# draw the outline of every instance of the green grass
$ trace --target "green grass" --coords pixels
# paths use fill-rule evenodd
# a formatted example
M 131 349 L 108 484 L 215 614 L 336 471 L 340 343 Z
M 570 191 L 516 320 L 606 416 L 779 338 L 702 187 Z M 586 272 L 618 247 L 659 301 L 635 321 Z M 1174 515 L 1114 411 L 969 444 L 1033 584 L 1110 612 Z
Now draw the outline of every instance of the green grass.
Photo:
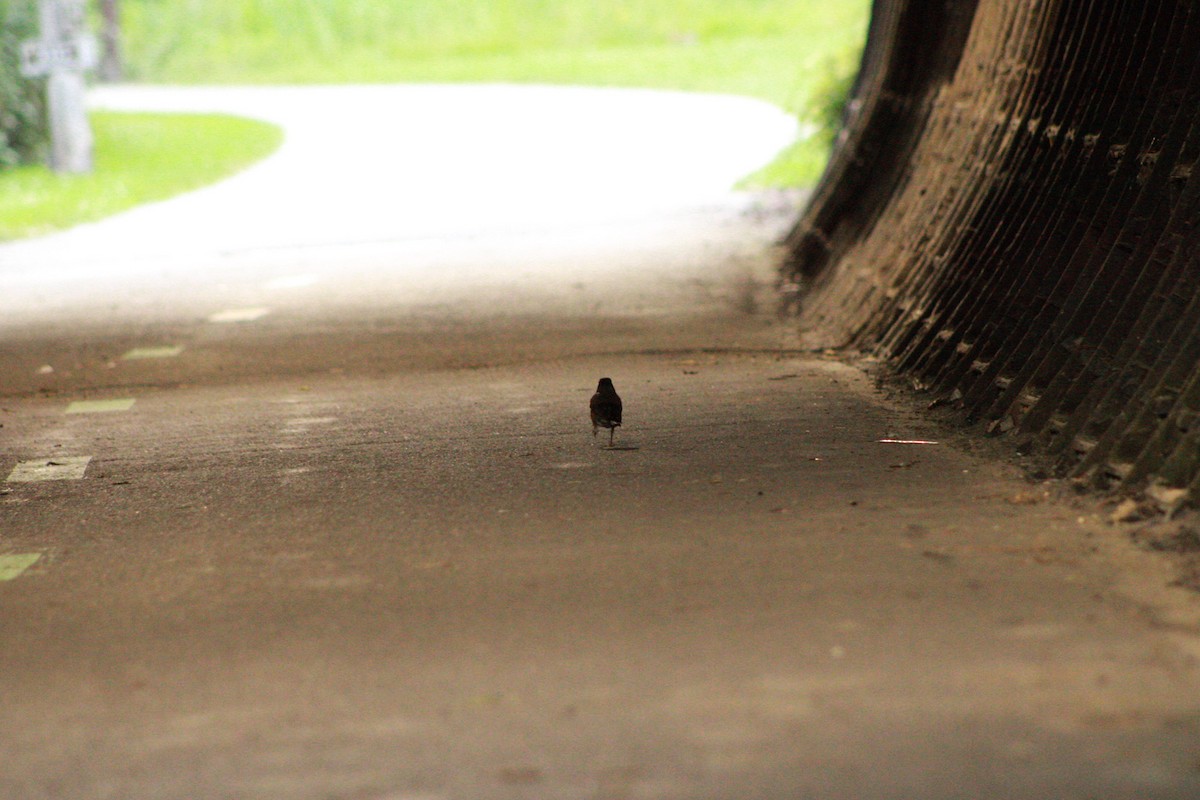
M 660 88 L 740 94 L 766 99 L 825 131 L 798 143 L 746 182 L 753 186 L 802 186 L 816 181 L 827 157 L 830 63 L 841 77 L 852 71 L 864 35 L 870 0 L 608 0 L 602 3 L 561 0 L 123 0 L 122 9 L 127 67 L 132 79 L 160 83 L 244 83 L 267 84 L 418 82 L 516 82 Z M 91 176 L 57 177 L 43 168 L 27 167 L 0 173 L 0 240 L 32 235 L 91 220 L 213 182 L 270 153 L 280 140 L 280 132 L 267 124 L 221 116 L 94 114 L 97 143 L 96 172 Z
M 432 82 L 497 81 L 661 88 L 741 94 L 765 99 L 826 130 L 823 135 L 797 144 L 751 181 L 757 185 L 801 185 L 814 183 L 826 160 L 830 138 L 823 112 L 830 63 L 852 73 L 865 32 L 870 0 L 607 0 L 601 4 L 574 0 L 251 0 L 125 0 L 123 6 L 131 73 L 137 77 L 160 82 L 257 83 Z
M 658 85 L 679 76 L 689 83 L 749 86 L 786 102 L 792 85 L 803 81 L 806 67 L 819 63 L 824 54 L 861 43 L 869 0 L 606 0 L 602 3 L 574 0 L 145 0 L 123 0 L 129 66 L 137 77 L 159 81 L 206 82 L 380 82 L 414 80 L 543 80 L 628 85 Z M 756 70 L 765 54 L 742 59 L 758 42 L 777 52 L 764 58 L 774 67 L 767 76 Z M 657 72 L 665 63 L 670 66 L 668 77 Z
M 26 166 L 0 174 L 0 241 L 45 233 L 79 223 L 96 220 L 140 204 L 166 198 L 211 183 L 236 172 L 274 151 L 282 140 L 282 132 L 273 124 L 222 115 L 176 114 L 167 115 L 96 112 L 91 116 L 95 138 L 95 171 L 89 175 L 58 175 L 42 166 Z

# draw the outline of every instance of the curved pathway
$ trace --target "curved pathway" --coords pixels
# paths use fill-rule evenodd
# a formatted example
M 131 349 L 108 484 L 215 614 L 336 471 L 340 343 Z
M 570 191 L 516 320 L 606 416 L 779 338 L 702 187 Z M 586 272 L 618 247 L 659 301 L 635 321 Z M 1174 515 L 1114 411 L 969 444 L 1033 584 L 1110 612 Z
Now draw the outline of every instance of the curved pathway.
M 765 102 L 740 97 L 643 90 L 503 85 L 381 85 L 322 87 L 106 87 L 92 92 L 93 107 L 117 110 L 232 113 L 267 120 L 283 127 L 286 141 L 275 155 L 238 175 L 210 187 L 41 240 L 0 248 L 3 264 L 175 254 L 222 253 L 250 249 L 391 242 L 542 231 L 668 214 L 737 201 L 731 190 L 736 181 L 768 161 L 796 136 L 796 120 Z

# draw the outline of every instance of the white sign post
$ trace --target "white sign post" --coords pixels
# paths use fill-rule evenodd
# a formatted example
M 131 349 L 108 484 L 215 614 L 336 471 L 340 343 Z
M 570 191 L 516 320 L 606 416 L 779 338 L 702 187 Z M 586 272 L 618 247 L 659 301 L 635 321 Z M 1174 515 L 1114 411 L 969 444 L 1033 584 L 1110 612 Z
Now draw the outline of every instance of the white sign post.
M 59 173 L 86 173 L 92 171 L 93 139 L 86 111 L 84 72 L 97 64 L 97 48 L 95 39 L 86 31 L 84 0 L 39 0 L 40 39 L 23 42 L 21 52 L 21 73 L 28 77 L 47 77 L 47 103 L 51 136 L 50 168 Z

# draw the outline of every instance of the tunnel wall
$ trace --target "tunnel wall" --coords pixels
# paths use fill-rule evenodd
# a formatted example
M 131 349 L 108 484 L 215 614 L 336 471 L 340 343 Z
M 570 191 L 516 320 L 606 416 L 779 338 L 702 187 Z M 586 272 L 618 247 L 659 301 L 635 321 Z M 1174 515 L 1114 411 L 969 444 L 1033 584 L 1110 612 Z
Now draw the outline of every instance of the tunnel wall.
M 876 0 L 861 72 L 835 152 L 811 202 L 788 236 L 783 285 L 799 303 L 804 336 L 812 346 L 857 348 L 874 354 L 982 434 L 1004 436 L 1057 471 L 1106 488 L 1147 490 L 1174 497 L 1200 496 L 1200 177 L 1192 174 L 1200 149 L 1200 3 L 1124 0 Z

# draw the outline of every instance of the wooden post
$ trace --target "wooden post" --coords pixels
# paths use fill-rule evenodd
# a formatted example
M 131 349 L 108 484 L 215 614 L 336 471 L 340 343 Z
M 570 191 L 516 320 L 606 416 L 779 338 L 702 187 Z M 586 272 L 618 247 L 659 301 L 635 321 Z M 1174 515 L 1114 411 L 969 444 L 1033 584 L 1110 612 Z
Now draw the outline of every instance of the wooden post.
M 51 137 L 50 167 L 58 173 L 86 173 L 92 171 L 93 151 L 93 138 L 86 111 L 84 71 L 96 64 L 96 43 L 85 30 L 84 0 L 39 0 L 40 39 L 22 43 L 22 73 L 29 77 L 46 76 L 47 104 Z
M 106 83 L 120 82 L 123 78 L 123 67 L 121 50 L 120 17 L 118 0 L 100 0 L 100 8 L 102 19 L 100 58 L 97 70 L 97 78 Z

